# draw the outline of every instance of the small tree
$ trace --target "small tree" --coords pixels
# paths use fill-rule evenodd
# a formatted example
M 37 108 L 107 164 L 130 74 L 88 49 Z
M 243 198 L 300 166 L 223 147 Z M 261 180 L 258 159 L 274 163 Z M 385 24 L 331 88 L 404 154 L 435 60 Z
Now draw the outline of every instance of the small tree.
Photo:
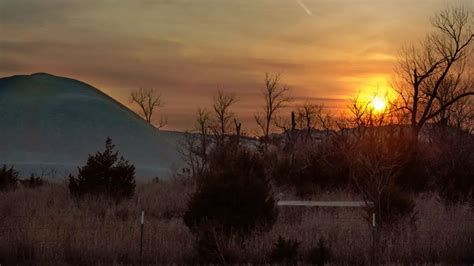
M 157 108 L 163 107 L 164 104 L 162 100 L 162 95 L 155 90 L 151 88 L 140 88 L 131 92 L 131 102 L 136 104 L 140 107 L 143 117 L 148 123 L 153 124 L 152 121 L 153 116 Z M 161 128 L 167 124 L 167 119 L 165 116 L 161 116 L 158 125 L 154 125 L 158 128 Z
M 230 132 L 232 123 L 232 119 L 234 118 L 234 114 L 230 110 L 231 106 L 236 102 L 236 98 L 234 94 L 230 93 L 226 94 L 223 90 L 218 90 L 216 95 L 214 97 L 213 102 L 214 120 L 214 124 L 212 127 L 213 132 L 216 137 L 216 140 L 223 144 L 226 135 Z
M 374 234 L 374 261 L 377 261 L 382 230 L 396 225 L 404 218 L 408 218 L 413 213 L 415 205 L 414 201 L 400 191 L 396 180 L 400 178 L 404 166 L 410 157 L 410 146 L 404 133 L 403 128 L 394 123 L 395 117 L 391 116 L 393 106 L 382 112 L 378 112 L 370 106 L 370 102 L 361 101 L 355 98 L 350 110 L 352 114 L 350 121 L 353 127 L 344 131 L 347 137 L 339 139 L 341 148 L 345 149 L 346 161 L 349 167 L 349 175 L 357 190 L 363 198 L 366 204 L 366 218 L 370 226 L 372 222 L 372 214 L 375 213 L 375 221 L 377 228 Z M 411 216 L 412 220 L 416 216 Z
M 278 74 L 272 76 L 266 73 L 265 78 L 265 86 L 262 91 L 262 95 L 264 100 L 263 110 L 263 114 L 258 114 L 254 117 L 259 127 L 262 131 L 262 137 L 266 140 L 269 135 L 274 122 L 276 113 L 288 103 L 292 100 L 287 94 L 289 90 L 288 86 L 280 84 L 280 75 Z
M 375 112 L 370 106 L 370 102 L 361 102 L 357 96 L 353 101 L 351 109 L 352 115 L 351 123 L 355 127 L 348 132 L 352 133 L 345 140 L 347 161 L 350 169 L 350 176 L 357 189 L 362 195 L 367 202 L 372 202 L 377 214 L 377 223 L 392 224 L 398 219 L 391 219 L 397 216 L 386 209 L 393 205 L 392 211 L 396 211 L 396 204 L 406 205 L 407 211 L 401 210 L 399 214 L 400 217 L 410 214 L 414 207 L 407 198 L 407 205 L 396 197 L 402 197 L 399 192 L 397 185 L 397 179 L 399 179 L 404 166 L 408 160 L 410 155 L 410 149 L 402 128 L 398 126 L 394 123 L 394 119 L 390 114 L 394 111 L 390 108 L 380 113 Z
M 204 170 L 207 165 L 207 157 L 208 149 L 210 145 L 212 140 L 210 135 L 211 121 L 211 116 L 210 112 L 204 109 L 199 108 L 197 112 L 196 123 L 194 131 L 186 134 L 184 139 L 179 147 L 179 151 L 183 160 L 187 167 L 187 168 L 183 169 L 184 174 L 188 169 L 192 177 L 198 176 L 202 174 Z
M 299 129 L 306 130 L 307 137 L 311 139 L 311 136 L 312 130 L 316 128 L 316 115 L 322 111 L 322 107 L 320 106 L 308 103 L 305 103 L 302 107 L 298 108 L 296 114 L 297 125 Z
M 214 222 L 222 232 L 229 235 L 234 233 L 243 236 L 247 235 L 256 229 L 265 230 L 271 228 L 276 219 L 277 211 L 270 184 L 265 176 L 262 158 L 258 155 L 242 147 L 231 145 L 235 147 L 218 148 L 212 152 L 209 169 L 198 179 L 198 187 L 196 192 L 190 200 L 184 219 L 187 226 L 194 230 L 207 221 Z
M 216 146 L 209 154 L 208 166 L 201 176 L 197 176 L 197 189 L 188 204 L 188 209 L 185 214 L 184 221 L 196 237 L 199 256 L 211 261 L 226 262 L 226 257 L 223 251 L 227 240 L 237 235 L 238 239 L 243 239 L 255 231 L 267 231 L 273 226 L 277 216 L 277 211 L 270 184 L 266 178 L 262 161 L 259 155 L 240 146 L 234 142 L 229 142 L 224 146 Z
M 130 198 L 134 195 L 135 185 L 135 167 L 122 157 L 118 158 L 118 152 L 114 152 L 114 145 L 109 137 L 106 141 L 105 152 L 98 152 L 94 155 L 89 155 L 86 165 L 78 169 L 79 173 L 77 177 L 69 174 L 69 189 L 72 195 L 76 197 L 81 197 L 86 195 L 97 196 L 101 196 L 112 199 L 118 202 L 124 199 Z
M 315 130 L 322 130 L 327 131 L 331 130 L 332 117 L 323 107 L 322 105 L 312 104 L 306 101 L 302 106 L 297 108 L 295 112 L 295 120 L 294 122 L 297 129 L 306 131 L 306 141 L 312 140 L 312 132 Z
M 5 191 L 16 188 L 18 181 L 18 171 L 17 171 L 12 167 L 8 168 L 6 167 L 8 166 L 4 165 L 3 166 L 0 170 L 0 191 Z

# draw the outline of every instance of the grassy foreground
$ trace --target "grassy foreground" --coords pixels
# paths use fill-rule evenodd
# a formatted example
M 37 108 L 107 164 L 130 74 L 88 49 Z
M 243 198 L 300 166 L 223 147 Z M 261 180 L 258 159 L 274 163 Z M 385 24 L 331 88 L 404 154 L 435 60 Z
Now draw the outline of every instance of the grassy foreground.
M 182 220 L 189 194 L 193 192 L 193 185 L 183 179 L 164 182 L 138 185 L 134 198 L 118 205 L 94 200 L 85 200 L 78 203 L 72 199 L 65 184 L 51 184 L 35 189 L 20 188 L 11 192 L 0 193 L 0 264 L 32 263 L 41 264 L 124 264 L 143 262 L 148 264 L 161 263 L 191 263 L 194 255 L 194 238 Z M 298 259 L 303 262 L 320 239 L 324 239 L 332 253 L 331 263 L 339 264 L 370 263 L 372 236 L 362 211 L 357 209 L 329 209 L 281 207 L 277 222 L 269 233 L 255 235 L 243 244 L 233 241 L 226 246 L 241 262 L 266 263 L 279 236 L 300 242 Z M 432 194 L 424 194 L 416 197 L 417 219 L 405 222 L 382 233 L 380 255 L 381 262 L 392 263 L 418 262 L 423 263 L 474 263 L 474 216 L 472 206 L 457 205 L 447 207 Z M 319 194 L 312 199 L 322 200 L 341 200 L 356 199 L 352 194 L 341 192 Z M 139 252 L 140 228 L 139 218 L 141 209 L 145 209 L 143 256 L 140 261 Z M 283 199 L 295 199 L 291 192 L 275 192 Z

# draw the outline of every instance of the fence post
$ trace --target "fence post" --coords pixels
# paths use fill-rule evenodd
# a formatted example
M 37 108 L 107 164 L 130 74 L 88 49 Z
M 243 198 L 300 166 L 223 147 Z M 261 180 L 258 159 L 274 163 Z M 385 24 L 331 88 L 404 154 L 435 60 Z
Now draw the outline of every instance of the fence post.
M 376 241 L 377 235 L 376 237 L 377 232 L 376 225 L 377 227 L 376 220 L 376 216 L 375 209 L 372 214 L 372 265 L 376 265 L 377 263 L 377 245 Z
M 142 210 L 141 213 L 141 223 L 140 240 L 140 258 L 142 258 L 143 250 L 143 241 L 144 225 L 144 210 Z

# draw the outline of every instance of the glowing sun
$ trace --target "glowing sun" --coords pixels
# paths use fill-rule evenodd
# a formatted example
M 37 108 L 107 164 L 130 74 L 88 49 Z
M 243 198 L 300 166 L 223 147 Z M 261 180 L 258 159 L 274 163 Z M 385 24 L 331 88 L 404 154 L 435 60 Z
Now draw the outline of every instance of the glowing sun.
M 386 109 L 387 105 L 387 101 L 385 98 L 376 96 L 378 97 L 374 97 L 370 103 L 371 107 L 377 112 L 382 112 Z

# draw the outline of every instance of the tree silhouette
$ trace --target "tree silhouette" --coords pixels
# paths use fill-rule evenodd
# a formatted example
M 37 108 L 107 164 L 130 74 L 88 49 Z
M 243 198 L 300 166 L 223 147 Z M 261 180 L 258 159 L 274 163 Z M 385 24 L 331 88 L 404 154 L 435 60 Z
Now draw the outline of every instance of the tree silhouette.
M 12 167 L 8 168 L 6 167 L 8 166 L 4 165 L 3 166 L 0 170 L 0 191 L 5 191 L 16 188 L 19 179 L 18 178 L 18 171 L 17 171 Z
M 118 152 L 114 152 L 114 146 L 110 138 L 106 139 L 105 151 L 96 153 L 95 155 L 89 155 L 86 165 L 78 169 L 78 176 L 69 175 L 69 189 L 72 195 L 76 197 L 81 197 L 87 195 L 96 197 L 100 196 L 112 199 L 118 202 L 124 199 L 130 198 L 134 195 L 135 185 L 135 167 L 122 157 L 119 160 Z
M 131 102 L 137 104 L 140 108 L 142 112 L 143 117 L 148 123 L 152 124 L 152 118 L 156 109 L 163 106 L 164 104 L 162 100 L 162 95 L 154 89 L 150 88 L 140 88 L 131 92 Z M 167 119 L 163 115 L 160 120 L 158 125 L 154 125 L 158 128 L 161 128 L 167 124 Z
M 267 139 L 271 129 L 273 122 L 274 124 L 275 115 L 279 109 L 283 108 L 285 104 L 291 101 L 291 97 L 287 96 L 287 92 L 289 91 L 289 87 L 285 85 L 280 85 L 280 75 L 278 74 L 272 76 L 266 73 L 265 78 L 265 87 L 262 91 L 262 95 L 265 103 L 263 107 L 263 114 L 258 114 L 254 116 L 255 119 L 262 132 L 264 139 Z
M 474 95 L 472 79 L 469 74 L 468 64 L 473 37 L 473 30 L 469 23 L 473 23 L 472 11 L 462 8 L 449 8 L 437 14 L 432 20 L 432 24 L 435 29 L 433 33 L 429 35 L 419 47 L 413 47 L 403 50 L 397 71 L 398 77 L 394 84 L 401 99 L 400 109 L 408 113 L 414 139 L 416 140 L 421 129 L 425 123 L 446 112 L 448 108 L 463 98 Z
M 188 168 L 183 170 L 184 174 L 188 169 L 192 177 L 198 176 L 202 174 L 207 166 L 207 155 L 210 145 L 212 141 L 210 133 L 211 123 L 211 113 L 205 109 L 200 108 L 197 112 L 196 123 L 194 132 L 186 134 L 183 141 L 179 147 L 179 151 L 184 162 Z
M 256 229 L 269 229 L 275 221 L 277 212 L 270 184 L 265 175 L 263 162 L 259 155 L 252 152 L 232 142 L 225 147 L 218 147 L 210 154 L 209 163 L 209 170 L 205 171 L 202 176 L 198 177 L 198 187 L 196 192 L 192 197 L 189 203 L 189 207 L 184 218 L 186 225 L 193 230 L 198 230 L 203 224 L 210 223 L 218 228 L 218 231 L 228 235 L 234 233 L 240 235 L 247 235 Z
M 236 102 L 236 98 L 234 94 L 227 94 L 223 91 L 219 89 L 214 97 L 213 108 L 215 117 L 214 122 L 213 131 L 218 140 L 222 143 L 225 139 L 226 134 L 228 134 L 230 130 L 232 119 L 234 118 L 234 114 L 231 112 L 230 107 Z
M 259 154 L 253 152 L 241 146 L 236 142 L 229 141 L 223 146 L 216 146 L 209 154 L 208 167 L 197 179 L 197 188 L 188 203 L 188 208 L 184 216 L 184 221 L 195 236 L 198 255 L 207 262 L 217 262 L 224 263 L 230 258 L 225 252 L 226 245 L 234 236 L 241 240 L 249 236 L 255 231 L 269 231 L 276 221 L 277 211 L 270 184 L 265 175 L 263 161 Z

